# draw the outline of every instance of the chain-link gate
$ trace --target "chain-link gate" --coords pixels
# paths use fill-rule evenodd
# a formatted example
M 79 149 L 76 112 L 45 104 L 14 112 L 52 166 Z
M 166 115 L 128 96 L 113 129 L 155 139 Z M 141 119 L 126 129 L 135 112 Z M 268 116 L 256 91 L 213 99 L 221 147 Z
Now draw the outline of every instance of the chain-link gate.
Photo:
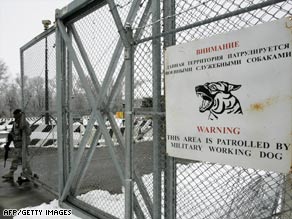
M 28 151 L 27 161 L 34 173 L 34 176 L 28 176 L 34 178 L 34 180 L 41 184 L 54 194 L 57 194 L 58 186 L 57 169 L 58 171 L 57 148 L 56 111 L 56 75 L 55 32 L 55 28 L 52 27 L 36 37 L 25 45 L 20 49 L 21 63 L 21 77 L 22 99 L 22 108 L 26 118 L 30 125 L 32 133 L 30 145 Z
M 28 160 L 33 170 L 38 176 L 35 180 L 59 195 L 60 205 L 75 208 L 84 215 L 100 218 L 255 218 L 291 218 L 291 176 L 258 170 L 171 158 L 165 154 L 165 121 L 163 63 L 164 58 L 162 50 L 169 46 L 236 30 L 289 16 L 292 9 L 292 1 L 274 0 L 261 1 L 255 0 L 176 0 L 153 1 L 141 0 L 113 0 L 101 1 L 74 1 L 62 9 L 56 11 L 56 28 L 51 28 L 21 48 L 23 107 L 27 117 L 38 116 L 32 123 L 34 131 Z M 34 94 L 32 90 L 39 80 L 44 80 L 45 72 L 49 72 L 50 92 L 49 111 L 45 110 L 44 100 L 36 99 L 39 90 Z M 38 114 L 35 112 L 51 112 L 50 125 L 43 121 L 44 114 Z M 40 76 L 30 85 L 25 84 L 26 77 Z
M 58 136 L 64 136 L 58 139 L 63 171 L 60 175 L 60 202 L 64 201 L 87 210 L 92 214 L 103 218 L 131 218 L 135 215 L 143 218 L 151 215 L 153 206 L 150 195 L 143 181 L 142 174 L 151 172 L 152 167 L 151 144 L 146 142 L 147 136 L 151 141 L 151 119 L 142 117 L 134 120 L 133 109 L 139 102 L 133 99 L 134 82 L 133 73 L 134 69 L 133 42 L 142 35 L 137 32 L 133 35 L 131 27 L 137 20 L 138 13 L 141 17 L 149 16 L 149 3 L 138 0 L 127 2 L 99 1 L 81 3 L 73 1 L 72 6 L 57 12 L 57 38 L 56 45 L 57 53 L 58 90 Z M 80 88 L 87 100 L 87 109 L 90 113 L 83 137 L 78 147 L 74 149 L 72 144 L 68 144 L 72 138 L 72 128 L 66 124 L 72 124 L 72 114 L 75 110 L 71 103 L 71 96 L 77 81 L 81 84 Z M 136 166 L 149 166 L 145 168 L 133 168 L 134 149 L 133 135 L 137 135 L 137 144 L 135 144 L 135 153 L 140 153 L 139 157 L 146 156 L 134 162 Z M 119 119 L 115 116 L 117 111 L 124 112 L 125 118 Z M 111 197 L 115 197 L 115 202 L 110 201 Z M 137 131 L 133 130 L 136 123 Z M 106 191 L 115 195 L 110 196 Z

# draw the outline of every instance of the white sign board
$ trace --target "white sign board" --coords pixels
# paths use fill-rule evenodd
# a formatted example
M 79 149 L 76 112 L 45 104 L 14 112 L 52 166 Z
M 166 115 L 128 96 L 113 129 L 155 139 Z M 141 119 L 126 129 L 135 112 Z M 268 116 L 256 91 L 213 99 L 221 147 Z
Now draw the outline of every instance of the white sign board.
M 291 40 L 292 22 L 286 18 L 277 21 L 263 24 L 257 26 L 186 43 L 167 48 L 165 55 L 166 111 L 166 124 L 167 152 L 169 156 L 245 167 L 286 173 L 290 170 L 291 158 L 292 112 L 291 107 L 292 95 L 292 45 Z

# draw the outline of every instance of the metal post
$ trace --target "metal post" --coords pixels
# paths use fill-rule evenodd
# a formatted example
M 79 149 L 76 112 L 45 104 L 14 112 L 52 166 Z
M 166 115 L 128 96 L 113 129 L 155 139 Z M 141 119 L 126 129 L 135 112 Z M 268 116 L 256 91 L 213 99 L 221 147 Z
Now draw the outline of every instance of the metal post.
M 46 110 L 45 117 L 45 124 L 49 125 L 49 112 L 48 114 L 49 108 L 49 102 L 48 97 L 49 99 L 48 92 L 49 94 L 48 87 L 48 65 L 47 61 L 48 57 L 47 40 L 47 36 L 45 39 L 45 112 Z
M 161 134 L 160 123 L 161 119 L 159 115 L 154 115 L 153 118 L 153 219 L 161 219 L 161 142 L 160 137 L 161 139 Z M 152 59 L 153 67 L 152 65 L 153 74 L 152 72 L 153 88 L 153 112 L 161 112 L 161 38 L 156 38 L 152 40 Z M 153 36 L 160 34 L 161 30 L 160 25 L 160 0 L 152 0 L 152 24 L 153 22 L 152 31 Z
M 22 125 L 25 125 L 26 119 L 25 115 L 25 111 L 24 88 L 24 75 L 23 50 L 20 50 L 20 55 L 21 79 L 21 88 L 22 98 L 21 102 L 22 110 L 22 114 L 21 121 Z M 26 173 L 28 172 L 24 170 L 27 170 L 27 142 L 26 135 L 27 137 L 26 131 L 26 127 L 23 131 L 22 136 L 22 172 Z
M 133 218 L 133 113 L 133 82 L 134 84 L 133 77 L 133 66 L 134 60 L 133 51 L 133 47 L 130 43 L 130 47 L 125 47 L 125 65 L 126 69 L 125 82 L 125 93 L 126 91 L 125 98 L 125 121 L 126 125 L 125 136 L 126 147 L 125 158 L 125 218 L 129 219 Z M 126 24 L 127 37 L 132 40 L 132 30 L 130 24 Z
M 25 107 L 24 104 L 24 71 L 23 67 L 24 69 L 23 60 L 23 51 L 20 51 L 20 63 L 21 61 L 20 65 L 21 69 L 20 68 L 21 72 L 21 91 L 22 97 L 21 101 L 22 111 L 23 113 L 25 109 L 23 108 Z M 24 170 L 26 153 L 24 150 L 26 138 L 23 137 L 22 140 L 23 140 L 22 143 L 22 167 Z M 23 136 L 25 136 L 24 134 Z M 22 118 L 23 120 L 23 117 Z
M 27 137 L 26 128 L 24 128 L 26 125 L 26 119 L 25 114 L 23 111 L 21 117 L 21 122 L 20 122 L 22 125 L 22 172 L 24 173 L 24 177 L 27 173 L 28 174 L 28 169 L 27 152 L 27 140 L 26 135 Z
M 20 60 L 21 84 L 21 105 L 22 111 L 21 122 L 23 126 L 26 125 L 26 120 L 25 111 L 26 109 L 25 104 L 24 85 L 24 63 L 23 51 L 25 50 L 20 49 Z M 26 132 L 26 128 L 23 129 L 22 138 L 22 171 L 23 173 L 27 173 L 27 151 L 27 141 L 26 136 L 27 136 Z
M 65 48 L 63 39 L 62 39 L 60 31 L 58 25 L 56 28 L 56 64 L 57 98 L 57 122 L 58 120 L 57 129 L 57 135 L 58 157 L 59 172 L 58 181 L 59 182 L 58 189 L 59 199 L 63 192 L 65 184 L 64 161 L 64 150 L 66 142 L 65 139 L 66 134 L 65 130 L 66 122 L 64 103 L 65 103 L 64 99 L 65 95 L 65 65 L 64 67 L 65 61 Z M 56 18 L 58 19 L 59 10 L 56 10 Z
M 66 149 L 66 154 L 65 156 L 66 160 L 65 165 L 66 163 L 65 180 L 69 179 L 68 178 L 68 176 L 71 170 L 73 158 L 74 145 L 73 144 L 73 124 L 72 105 L 72 94 L 73 80 L 72 71 L 73 65 L 72 60 L 70 54 L 71 53 L 67 50 L 67 75 L 66 92 L 67 96 L 66 94 L 67 113 L 67 118 L 68 124 Z M 72 37 L 72 33 L 68 29 L 68 34 L 71 39 Z
M 47 35 L 45 38 L 45 112 L 46 110 L 45 117 L 45 124 L 47 124 L 48 125 L 50 120 L 49 115 L 49 98 L 48 81 L 48 56 L 47 39 Z M 43 20 L 42 22 L 44 26 L 44 31 L 46 31 L 51 23 L 51 21 L 49 20 Z
M 175 219 L 176 217 L 176 162 L 175 158 L 166 155 L 165 174 L 165 183 L 164 181 L 165 189 L 165 219 Z M 169 32 L 175 29 L 175 0 L 164 0 L 164 11 L 163 9 L 164 14 L 163 17 L 165 18 L 164 21 L 164 31 L 162 32 Z M 165 49 L 169 46 L 174 45 L 176 40 L 175 37 L 175 33 L 167 34 L 164 38 L 164 49 Z
M 20 49 L 20 64 L 21 80 L 21 105 L 23 113 L 25 111 L 24 107 L 25 109 L 25 103 L 24 105 L 25 101 L 24 88 L 24 65 L 23 60 L 24 62 L 23 51 L 25 50 Z
M 109 97 L 108 105 L 107 108 L 111 109 L 114 105 L 116 97 L 121 88 L 122 83 L 121 82 L 124 78 L 124 67 L 125 69 L 124 63 L 123 63 L 114 86 Z M 146 24 L 149 19 L 150 13 L 149 13 L 151 6 L 151 1 L 148 1 L 143 14 L 138 25 L 138 27 L 142 27 L 146 25 Z M 134 38 L 133 40 L 135 41 L 141 37 L 143 32 L 143 30 L 142 28 L 137 30 L 136 31 L 133 38 Z

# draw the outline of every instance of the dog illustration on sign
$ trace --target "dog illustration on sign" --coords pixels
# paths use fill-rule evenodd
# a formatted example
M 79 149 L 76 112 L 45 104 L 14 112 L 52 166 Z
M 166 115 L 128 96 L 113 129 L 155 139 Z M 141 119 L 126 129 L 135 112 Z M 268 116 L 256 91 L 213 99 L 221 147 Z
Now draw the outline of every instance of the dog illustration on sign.
M 202 105 L 198 108 L 201 113 L 208 111 L 210 112 L 208 119 L 213 120 L 218 119 L 220 114 L 243 114 L 241 106 L 239 100 L 231 92 L 238 90 L 242 85 L 237 85 L 222 81 L 217 82 L 208 82 L 203 85 L 199 85 L 195 87 L 196 95 L 202 98 Z

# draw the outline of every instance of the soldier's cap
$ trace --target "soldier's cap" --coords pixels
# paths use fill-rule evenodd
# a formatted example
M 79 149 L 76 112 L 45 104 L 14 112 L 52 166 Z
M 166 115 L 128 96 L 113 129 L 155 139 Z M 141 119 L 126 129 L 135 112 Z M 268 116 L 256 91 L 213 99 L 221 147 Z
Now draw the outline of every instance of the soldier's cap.
M 17 109 L 15 110 L 14 110 L 13 114 L 15 115 L 21 113 L 22 112 L 21 109 Z

